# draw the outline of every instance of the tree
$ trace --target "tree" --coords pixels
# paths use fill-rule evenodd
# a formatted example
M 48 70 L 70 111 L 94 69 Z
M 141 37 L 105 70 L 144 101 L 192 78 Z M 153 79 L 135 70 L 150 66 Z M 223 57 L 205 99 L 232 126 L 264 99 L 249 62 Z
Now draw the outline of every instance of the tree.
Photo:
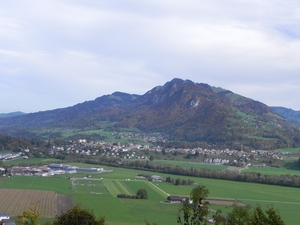
M 137 195 L 139 199 L 148 199 L 148 197 L 147 190 L 143 188 L 142 188 L 138 190 L 136 195 Z
M 216 215 L 214 216 L 215 224 L 218 225 L 250 225 L 251 220 L 251 216 L 250 207 L 248 206 L 239 206 L 235 204 L 234 203 L 232 211 L 227 214 L 226 216 L 222 215 L 221 211 L 217 211 Z
M 98 219 L 97 220 L 92 210 L 84 209 L 81 206 L 77 205 L 67 211 L 55 217 L 54 222 L 53 220 L 53 225 L 71 225 L 69 224 L 76 225 L 104 225 L 105 223 L 105 219 L 106 218 L 102 217 Z
M 153 155 L 152 155 L 149 157 L 150 161 L 153 161 L 154 159 Z
M 206 218 L 209 212 L 208 203 L 208 202 L 204 200 L 206 199 L 209 193 L 208 189 L 204 186 L 203 185 L 199 185 L 193 189 L 192 190 L 190 194 L 190 198 L 186 198 L 182 203 L 179 210 L 179 214 L 177 219 L 177 223 L 179 223 L 183 225 L 195 225 L 206 224 Z
M 19 224 L 24 225 L 36 225 L 38 224 L 38 220 L 40 216 L 41 216 L 43 211 L 39 206 L 38 204 L 33 204 L 33 203 L 28 207 L 30 208 L 26 210 L 19 215 Z
M 252 217 L 252 221 L 251 225 L 270 225 L 268 224 L 275 225 L 285 225 L 285 224 L 281 218 L 279 212 L 272 207 L 268 208 L 264 213 L 260 206 L 261 205 L 257 204 L 254 210 Z
M 248 206 L 242 206 L 234 205 L 232 211 L 225 215 L 222 214 L 221 211 L 217 211 L 216 215 L 214 216 L 215 224 L 216 225 L 285 225 L 280 216 L 278 211 L 277 211 L 272 207 L 269 208 L 264 212 L 258 203 L 252 212 L 250 211 L 250 207 Z

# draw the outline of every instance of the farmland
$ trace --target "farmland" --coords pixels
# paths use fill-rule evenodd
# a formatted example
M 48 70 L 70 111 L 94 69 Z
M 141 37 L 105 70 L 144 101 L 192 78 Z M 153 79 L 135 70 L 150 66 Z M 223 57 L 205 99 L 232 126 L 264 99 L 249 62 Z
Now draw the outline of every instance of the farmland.
M 52 191 L 31 190 L 15 189 L 0 189 L 0 198 L 2 202 L 0 206 L 0 212 L 9 212 L 11 216 L 15 217 L 28 208 L 31 203 L 39 207 L 42 211 L 42 217 L 47 218 L 53 218 L 57 213 L 61 213 L 63 209 L 59 206 L 63 205 L 67 208 L 69 208 L 71 203 L 68 198 L 61 195 L 56 194 Z
M 105 169 L 113 169 L 114 173 L 98 174 L 92 174 L 91 179 L 82 179 L 87 174 L 72 174 L 75 180 L 76 188 L 72 189 L 71 181 L 68 176 L 64 175 L 53 177 L 29 177 L 15 176 L 11 178 L 0 178 L 0 189 L 12 189 L 35 190 L 48 191 L 72 196 L 74 203 L 92 209 L 97 217 L 101 216 L 105 216 L 108 225 L 114 225 L 145 224 L 143 219 L 160 224 L 176 224 L 176 218 L 178 207 L 176 204 L 165 204 L 166 193 L 174 195 L 188 195 L 194 186 L 177 186 L 167 183 L 153 183 L 136 177 L 137 173 L 154 174 L 149 172 L 120 168 L 105 167 Z M 263 208 L 271 204 L 280 211 L 282 217 L 287 225 L 294 225 L 298 224 L 297 214 L 300 209 L 300 188 L 295 188 L 237 182 L 221 180 L 198 178 L 191 178 L 199 184 L 205 185 L 210 191 L 209 197 L 224 199 L 234 199 L 254 207 L 259 202 Z M 115 196 L 119 193 L 134 195 L 139 188 L 144 188 L 148 191 L 149 200 L 131 199 L 120 199 Z M 91 165 L 77 163 L 72 165 L 84 167 L 91 167 Z M 188 179 L 192 177 L 186 177 L 174 175 L 169 176 L 176 178 Z M 220 206 L 212 205 L 214 209 L 221 208 L 225 212 L 227 209 Z M 155 173 L 155 175 L 165 176 L 170 175 Z
M 51 158 L 46 158 L 42 159 L 40 158 L 30 157 L 29 159 L 17 158 L 12 160 L 4 161 L 4 165 L 8 166 L 15 165 L 31 165 L 37 163 L 41 163 L 48 164 L 52 162 L 58 162 L 62 160 Z
M 178 166 L 187 168 L 191 168 L 192 167 L 196 169 L 206 168 L 210 169 L 223 170 L 227 168 L 228 166 L 213 164 L 202 163 L 196 162 L 182 161 L 164 160 L 155 160 L 154 163 L 157 164 L 162 164 L 167 165 Z
M 294 175 L 298 175 L 300 172 L 299 170 L 292 170 L 285 168 L 267 167 L 251 167 L 249 168 L 241 171 L 244 172 L 255 172 L 263 174 L 277 175 L 286 174 Z

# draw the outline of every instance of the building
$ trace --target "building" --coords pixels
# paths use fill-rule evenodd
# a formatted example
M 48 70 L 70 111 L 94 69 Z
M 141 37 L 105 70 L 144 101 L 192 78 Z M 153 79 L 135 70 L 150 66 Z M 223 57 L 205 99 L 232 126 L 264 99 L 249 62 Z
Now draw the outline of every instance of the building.
M 14 221 L 10 219 L 3 219 L 0 223 L 2 225 L 16 225 Z
M 186 199 L 186 197 L 181 196 L 177 196 L 171 195 L 167 197 L 167 201 L 171 203 L 180 203 Z
M 10 214 L 0 214 L 0 220 L 1 222 L 6 219 L 10 219 Z
M 151 178 L 153 182 L 161 182 L 162 181 L 162 177 L 161 176 L 153 175 L 152 174 Z

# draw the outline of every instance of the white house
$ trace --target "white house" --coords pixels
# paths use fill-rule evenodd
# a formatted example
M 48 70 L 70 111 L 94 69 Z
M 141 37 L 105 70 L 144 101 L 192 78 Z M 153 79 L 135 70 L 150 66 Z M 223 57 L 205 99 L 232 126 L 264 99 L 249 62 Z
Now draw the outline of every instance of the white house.
M 4 219 L 10 219 L 10 214 L 0 214 L 0 221 L 2 221 Z

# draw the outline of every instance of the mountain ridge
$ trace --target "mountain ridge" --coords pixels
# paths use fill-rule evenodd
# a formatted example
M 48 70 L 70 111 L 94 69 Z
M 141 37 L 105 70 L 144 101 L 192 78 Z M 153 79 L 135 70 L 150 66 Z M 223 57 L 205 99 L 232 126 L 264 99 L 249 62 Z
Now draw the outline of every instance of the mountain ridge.
M 205 142 L 214 144 L 237 145 L 241 144 L 259 148 L 271 148 L 275 145 L 281 147 L 298 145 L 300 140 L 300 133 L 297 125 L 280 116 L 273 109 L 262 103 L 234 93 L 225 89 L 211 86 L 206 84 L 175 78 L 161 86 L 157 86 L 142 95 L 129 94 L 120 92 L 115 92 L 110 95 L 106 95 L 99 97 L 94 100 L 81 103 L 65 108 L 29 114 L 22 116 L 0 119 L 0 130 L 8 132 L 8 128 L 29 129 L 56 127 L 83 128 L 92 127 L 99 127 L 99 121 L 110 121 L 115 129 L 136 128 L 144 132 L 163 132 L 169 134 L 172 141 Z

